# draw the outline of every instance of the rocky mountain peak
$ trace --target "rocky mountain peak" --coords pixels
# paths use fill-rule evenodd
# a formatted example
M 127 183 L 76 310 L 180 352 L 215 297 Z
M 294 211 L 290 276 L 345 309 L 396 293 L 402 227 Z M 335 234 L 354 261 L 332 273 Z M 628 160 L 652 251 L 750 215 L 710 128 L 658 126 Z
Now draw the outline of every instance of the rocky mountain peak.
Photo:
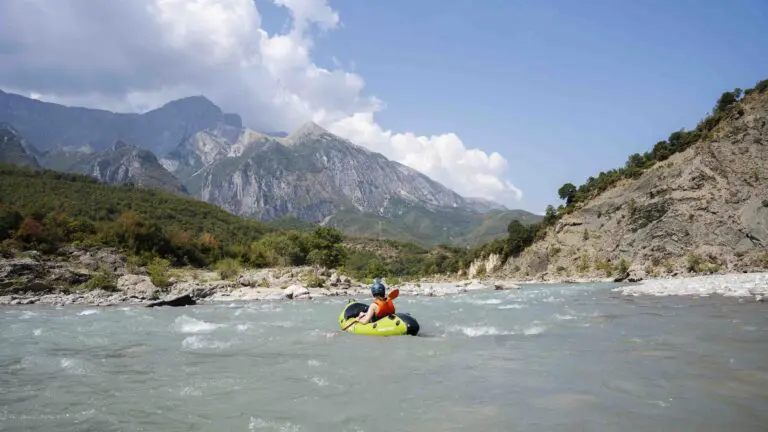
M 126 142 L 122 140 L 117 140 L 109 150 L 117 152 L 129 150 L 138 149 L 138 147 L 132 144 Z
M 313 121 L 309 121 L 292 132 L 285 140 L 287 143 L 294 143 L 300 141 L 316 139 L 324 136 L 325 135 L 331 135 L 330 132 L 320 126 Z
M 183 109 L 187 110 L 196 108 L 199 109 L 212 109 L 221 111 L 219 107 L 206 97 L 202 95 L 197 95 L 193 96 L 190 96 L 171 101 L 166 103 L 156 110 L 178 109 L 176 110 Z

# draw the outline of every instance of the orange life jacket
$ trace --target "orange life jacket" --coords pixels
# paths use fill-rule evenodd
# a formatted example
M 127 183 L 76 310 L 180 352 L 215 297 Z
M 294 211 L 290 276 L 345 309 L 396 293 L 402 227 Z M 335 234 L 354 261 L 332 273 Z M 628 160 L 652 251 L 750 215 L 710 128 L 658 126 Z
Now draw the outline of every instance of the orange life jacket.
M 375 315 L 378 319 L 395 313 L 395 308 L 393 303 L 391 299 L 387 298 L 383 300 L 376 298 L 374 300 L 378 307 L 377 311 Z

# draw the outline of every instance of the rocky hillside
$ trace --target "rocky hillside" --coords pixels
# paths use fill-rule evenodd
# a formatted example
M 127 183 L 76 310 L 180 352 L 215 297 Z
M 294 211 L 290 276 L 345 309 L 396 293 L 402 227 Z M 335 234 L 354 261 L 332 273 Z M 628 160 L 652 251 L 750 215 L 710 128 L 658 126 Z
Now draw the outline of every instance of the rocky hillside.
M 40 165 L 34 156 L 27 152 L 22 139 L 17 135 L 15 130 L 9 125 L 0 124 L 0 163 L 32 167 L 37 169 Z
M 154 154 L 150 151 L 122 141 L 119 141 L 104 151 L 96 151 L 87 146 L 76 148 L 68 148 L 56 149 L 41 153 L 38 157 L 39 165 L 33 165 L 57 171 L 90 175 L 100 181 L 109 184 L 125 184 L 130 183 L 143 188 L 157 189 L 186 194 L 186 190 L 182 183 L 163 167 Z M 4 148 L 0 150 L 0 157 L 6 158 L 9 153 Z M 7 132 L 18 141 L 22 139 L 11 132 Z
M 686 272 L 736 271 L 768 267 L 768 87 L 766 81 L 748 93 L 743 99 L 738 100 L 741 90 L 723 95 L 715 112 L 694 131 L 702 137 L 685 150 L 647 168 L 635 179 L 624 179 L 605 191 L 573 207 L 546 231 L 546 237 L 529 247 L 518 257 L 509 259 L 501 271 L 505 276 L 549 278 L 562 277 L 628 275 L 637 278 L 644 274 L 665 275 Z
M 78 147 L 89 145 L 97 149 L 104 149 L 119 140 L 136 143 L 160 155 L 164 155 L 190 136 L 199 131 L 222 123 L 238 127 L 242 126 L 240 117 L 235 114 L 226 114 L 217 106 L 207 99 L 200 96 L 186 98 L 170 102 L 159 108 L 143 114 L 114 113 L 108 111 L 66 106 L 39 101 L 14 94 L 0 91 L 0 121 L 10 124 L 36 147 L 42 151 L 66 147 Z
M 92 159 L 84 166 L 82 172 L 90 175 L 108 184 L 120 184 L 131 183 L 139 187 L 165 190 L 171 192 L 186 193 L 186 187 L 160 164 L 157 158 L 152 152 L 118 140 L 110 149 L 93 155 Z

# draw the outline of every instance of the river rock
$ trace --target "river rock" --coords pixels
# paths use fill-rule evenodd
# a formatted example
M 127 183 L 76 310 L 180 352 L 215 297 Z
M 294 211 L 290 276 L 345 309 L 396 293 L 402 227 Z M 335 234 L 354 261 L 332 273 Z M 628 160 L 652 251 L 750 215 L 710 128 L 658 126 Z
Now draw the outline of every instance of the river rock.
M 285 298 L 290 299 L 295 299 L 310 298 L 310 292 L 307 288 L 300 285 L 292 285 L 285 289 L 283 294 Z
M 626 280 L 632 283 L 639 282 L 645 279 L 647 276 L 645 271 L 641 269 L 631 269 Z
M 40 262 L 42 261 L 43 255 L 38 251 L 34 250 L 30 250 L 23 253 L 24 257 L 29 258 L 35 261 Z
M 0 260 L 0 280 L 7 279 L 30 277 L 41 277 L 43 272 L 43 268 L 42 264 L 30 258 L 19 258 L 17 259 L 6 259 Z
M 494 284 L 494 289 L 497 290 L 516 290 L 520 289 L 520 286 L 511 282 L 505 281 L 496 281 Z
M 236 289 L 236 284 L 229 281 L 212 281 L 203 283 L 197 282 L 180 282 L 175 285 L 171 291 L 171 295 L 181 296 L 187 294 L 196 299 L 201 299 L 210 297 L 218 293 L 222 294 L 229 293 Z
M 157 299 L 161 291 L 155 286 L 153 284 L 148 276 L 136 275 L 123 275 L 118 280 L 117 284 L 118 290 L 124 292 L 126 296 L 144 299 Z
M 97 248 L 89 250 L 85 250 L 73 247 L 66 247 L 59 251 L 71 255 L 71 258 L 85 268 L 94 271 L 100 270 L 104 268 L 111 272 L 120 274 L 124 272 L 127 260 L 126 257 L 114 248 Z
M 490 287 L 486 284 L 482 282 L 478 281 L 472 281 L 472 283 L 471 283 L 465 287 L 468 291 L 481 290 L 490 289 Z
M 251 271 L 247 271 L 241 274 L 237 279 L 237 283 L 243 286 L 258 286 L 265 279 L 268 283 L 273 277 L 272 272 L 268 269 L 260 269 L 262 270 Z
M 49 263 L 47 268 L 48 278 L 49 281 L 54 284 L 68 286 L 80 285 L 89 281 L 92 276 L 91 272 L 81 269 L 71 267 L 68 263 Z
M 147 307 L 157 307 L 166 306 L 177 307 L 195 305 L 196 301 L 189 295 L 182 295 L 184 296 L 175 297 L 165 300 L 158 301 L 152 302 L 147 304 Z

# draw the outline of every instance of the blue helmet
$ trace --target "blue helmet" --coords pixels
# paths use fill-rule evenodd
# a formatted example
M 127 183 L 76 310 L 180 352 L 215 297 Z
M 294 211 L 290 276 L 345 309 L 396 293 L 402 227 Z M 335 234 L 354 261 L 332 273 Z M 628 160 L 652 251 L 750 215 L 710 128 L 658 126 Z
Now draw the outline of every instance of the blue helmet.
M 384 297 L 386 293 L 386 289 L 384 285 L 381 281 L 380 278 L 376 278 L 371 288 L 371 293 L 374 297 L 379 296 Z

